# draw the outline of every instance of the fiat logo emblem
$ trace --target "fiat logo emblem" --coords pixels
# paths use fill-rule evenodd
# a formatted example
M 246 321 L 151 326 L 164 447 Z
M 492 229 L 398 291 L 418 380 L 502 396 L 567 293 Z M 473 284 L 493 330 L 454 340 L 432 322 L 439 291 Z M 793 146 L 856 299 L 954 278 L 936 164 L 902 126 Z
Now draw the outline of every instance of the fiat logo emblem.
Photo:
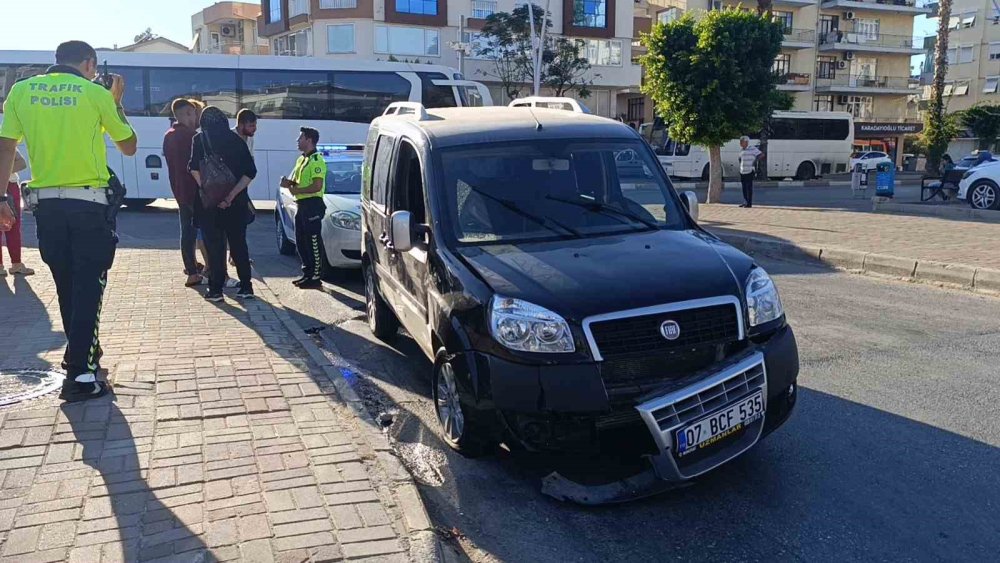
M 678 323 L 672 320 L 666 320 L 660 326 L 660 334 L 667 340 L 672 341 L 678 339 L 680 335 L 680 327 Z

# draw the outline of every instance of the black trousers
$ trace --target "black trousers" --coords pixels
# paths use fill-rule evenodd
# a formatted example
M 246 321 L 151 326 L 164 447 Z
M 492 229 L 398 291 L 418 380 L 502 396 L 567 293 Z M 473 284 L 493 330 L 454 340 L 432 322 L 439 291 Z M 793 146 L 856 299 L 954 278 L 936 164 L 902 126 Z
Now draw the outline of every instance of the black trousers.
M 182 259 L 184 267 L 184 273 L 188 275 L 193 275 L 198 273 L 195 253 L 197 238 L 197 227 L 195 223 L 195 215 L 196 211 L 195 204 L 178 204 L 180 227 L 180 247 Z
M 112 267 L 116 248 L 116 241 L 106 216 L 106 206 L 85 201 L 52 199 L 41 200 L 35 212 L 39 249 L 43 260 L 49 267 L 55 281 L 63 325 L 68 341 L 64 365 L 70 378 L 86 373 L 96 373 L 100 368 L 99 327 L 103 296 L 107 281 L 107 271 Z
M 249 215 L 247 198 L 245 192 L 236 198 L 231 206 L 225 209 L 202 210 L 198 223 L 202 230 L 208 254 L 209 287 L 212 292 L 221 291 L 228 276 L 227 263 L 227 246 L 236 266 L 239 280 L 243 289 L 252 288 L 252 277 L 248 246 L 246 236 Z
M 325 215 L 325 204 L 322 197 L 312 197 L 297 201 L 298 208 L 295 219 L 295 229 L 297 250 L 303 265 L 302 264 L 303 277 L 308 278 L 319 279 L 322 275 L 323 261 L 323 251 L 321 232 L 322 221 Z
M 740 177 L 742 188 L 743 197 L 747 206 L 752 206 L 753 194 L 753 182 L 755 173 L 752 172 L 748 174 L 740 174 Z

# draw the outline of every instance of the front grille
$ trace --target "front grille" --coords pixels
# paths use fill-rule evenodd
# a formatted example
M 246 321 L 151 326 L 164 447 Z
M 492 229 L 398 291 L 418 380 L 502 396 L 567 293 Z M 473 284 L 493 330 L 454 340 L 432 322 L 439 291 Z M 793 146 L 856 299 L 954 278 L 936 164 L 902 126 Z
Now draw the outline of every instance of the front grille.
M 711 412 L 742 397 L 748 395 L 751 391 L 765 387 L 766 381 L 763 363 L 759 363 L 744 371 L 741 371 L 714 385 L 669 404 L 657 408 L 651 412 L 661 431 L 666 431 L 692 421 L 703 415 Z
M 734 304 L 727 303 L 718 305 L 631 317 L 593 322 L 589 328 L 598 352 L 605 361 L 628 358 L 644 357 L 653 353 L 662 358 L 664 352 L 684 350 L 694 347 L 728 343 L 740 339 L 738 312 Z M 680 335 L 674 340 L 668 340 L 661 334 L 660 327 L 667 320 L 675 321 L 680 328 Z

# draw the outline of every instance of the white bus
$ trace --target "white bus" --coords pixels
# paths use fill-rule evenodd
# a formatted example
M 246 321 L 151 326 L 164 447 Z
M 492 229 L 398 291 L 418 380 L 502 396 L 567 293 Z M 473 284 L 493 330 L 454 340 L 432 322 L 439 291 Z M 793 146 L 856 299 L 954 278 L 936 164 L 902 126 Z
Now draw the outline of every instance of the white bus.
M 768 139 L 767 176 L 773 178 L 793 177 L 799 180 L 811 179 L 819 175 L 848 172 L 854 137 L 854 126 L 851 114 L 844 112 L 811 112 L 783 111 L 774 113 L 771 123 L 771 134 Z M 709 154 L 706 148 L 676 142 L 669 137 L 666 127 L 658 120 L 655 124 L 643 124 L 639 130 L 653 148 L 661 162 L 673 177 L 707 179 L 709 175 Z M 733 140 L 722 146 L 723 175 L 728 178 L 738 176 L 739 140 Z M 750 134 L 751 144 L 759 144 L 760 134 Z
M 162 150 L 163 136 L 170 126 L 170 102 L 179 97 L 196 98 L 225 111 L 234 127 L 237 110 L 248 107 L 260 117 L 254 145 L 258 175 L 248 190 L 253 200 L 272 200 L 281 176 L 290 173 L 297 156 L 295 140 L 302 125 L 319 129 L 322 143 L 364 144 L 370 121 L 381 114 L 392 101 L 415 101 L 430 107 L 493 105 L 486 86 L 465 79 L 454 69 L 445 66 L 369 61 L 349 61 L 307 57 L 157 54 L 99 51 L 99 61 L 127 80 L 123 107 L 138 136 L 138 153 L 133 157 L 124 157 L 109 144 L 109 163 L 127 187 L 129 203 L 142 205 L 159 198 L 172 198 Z M 55 60 L 53 51 L 0 51 L 0 106 L 15 81 L 43 72 Z

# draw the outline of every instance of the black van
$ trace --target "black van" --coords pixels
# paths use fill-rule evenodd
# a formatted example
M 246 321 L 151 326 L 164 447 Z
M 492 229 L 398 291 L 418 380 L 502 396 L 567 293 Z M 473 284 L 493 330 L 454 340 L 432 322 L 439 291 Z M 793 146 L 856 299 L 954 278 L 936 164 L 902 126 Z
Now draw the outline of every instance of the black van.
M 609 452 L 649 457 L 658 477 L 674 482 L 692 478 L 741 454 L 787 419 L 795 403 L 799 353 L 772 279 L 753 260 L 698 227 L 695 194 L 677 195 L 647 144 L 631 128 L 612 120 L 568 111 L 501 107 L 428 109 L 412 102 L 393 103 L 371 126 L 364 153 L 362 255 L 368 322 L 378 338 L 392 338 L 401 324 L 433 362 L 433 396 L 444 440 L 456 450 L 470 455 L 503 441 L 533 450 L 580 453 Z

